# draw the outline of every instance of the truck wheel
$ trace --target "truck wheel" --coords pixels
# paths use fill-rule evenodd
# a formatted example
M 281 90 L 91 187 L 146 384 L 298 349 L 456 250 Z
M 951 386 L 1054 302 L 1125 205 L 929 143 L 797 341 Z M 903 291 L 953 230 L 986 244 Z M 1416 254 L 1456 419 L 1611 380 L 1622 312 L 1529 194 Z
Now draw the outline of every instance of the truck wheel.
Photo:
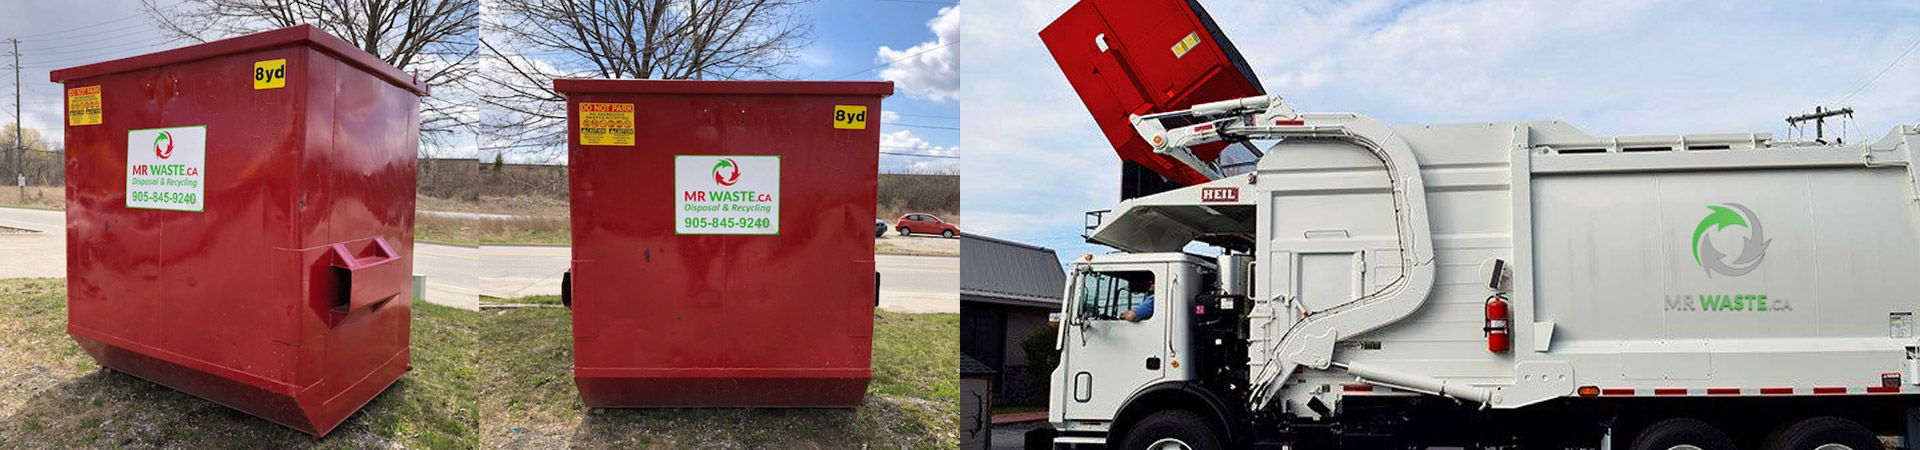
M 1863 426 L 1853 421 L 1836 417 L 1815 417 L 1799 421 L 1769 437 L 1761 448 L 1768 450 L 1879 450 L 1883 447 L 1877 436 Z
M 1208 421 L 1192 411 L 1175 410 L 1155 413 L 1142 420 L 1127 433 L 1121 448 L 1125 450 L 1219 450 L 1223 448 Z
M 1660 421 L 1644 429 L 1632 443 L 1631 450 L 1733 450 L 1737 448 L 1725 433 L 1708 423 L 1688 418 L 1674 418 Z

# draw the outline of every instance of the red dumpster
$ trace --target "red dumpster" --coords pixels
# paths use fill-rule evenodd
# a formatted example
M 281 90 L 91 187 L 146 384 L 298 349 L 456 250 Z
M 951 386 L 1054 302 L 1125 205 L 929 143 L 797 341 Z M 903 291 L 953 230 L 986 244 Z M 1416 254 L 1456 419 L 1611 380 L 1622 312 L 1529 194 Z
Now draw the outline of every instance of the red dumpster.
M 412 77 L 337 38 L 305 25 L 150 54 L 55 71 L 50 79 L 65 84 L 69 303 L 68 332 L 99 364 L 317 436 L 324 435 L 398 379 L 409 367 L 410 282 L 419 100 L 428 90 Z
M 575 380 L 586 405 L 597 407 L 851 407 L 859 405 L 869 382 L 873 319 L 876 295 L 871 219 L 875 213 L 880 104 L 892 91 L 891 82 L 771 82 L 560 79 L 553 86 L 568 97 L 572 267 L 566 295 L 573 312 Z
M 1155 154 L 1150 145 L 1134 130 L 1128 116 L 1182 109 L 1201 103 L 1259 95 L 1265 92 L 1244 59 L 1198 2 L 1184 0 L 1080 0 L 1040 32 L 1040 37 L 1117 152 L 1124 159 L 1143 166 L 1185 186 L 1208 182 L 1204 176 L 1171 157 Z M 1194 147 L 1195 156 L 1207 161 L 1215 160 L 1226 145 L 1218 143 Z

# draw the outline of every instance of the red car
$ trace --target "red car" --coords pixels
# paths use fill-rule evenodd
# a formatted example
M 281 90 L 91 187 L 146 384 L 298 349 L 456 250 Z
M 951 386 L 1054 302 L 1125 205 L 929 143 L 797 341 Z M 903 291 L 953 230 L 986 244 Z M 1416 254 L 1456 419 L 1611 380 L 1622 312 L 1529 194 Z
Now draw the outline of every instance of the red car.
M 901 216 L 895 223 L 896 228 L 901 236 L 910 236 L 915 233 L 938 234 L 947 238 L 955 238 L 959 232 L 958 226 L 944 221 L 930 214 L 913 213 Z

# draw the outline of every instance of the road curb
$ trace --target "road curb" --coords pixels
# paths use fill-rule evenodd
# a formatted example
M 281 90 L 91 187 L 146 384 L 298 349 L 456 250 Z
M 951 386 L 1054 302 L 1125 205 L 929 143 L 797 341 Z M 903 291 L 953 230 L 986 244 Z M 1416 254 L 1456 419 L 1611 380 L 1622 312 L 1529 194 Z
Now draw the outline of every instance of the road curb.
M 424 243 L 437 245 L 461 247 L 477 249 L 480 245 L 476 244 L 457 243 L 449 242 L 416 239 L 415 243 Z
M 571 247 L 571 244 L 555 244 L 533 243 L 505 243 L 483 242 L 480 246 L 520 247 L 545 247 L 558 248 Z

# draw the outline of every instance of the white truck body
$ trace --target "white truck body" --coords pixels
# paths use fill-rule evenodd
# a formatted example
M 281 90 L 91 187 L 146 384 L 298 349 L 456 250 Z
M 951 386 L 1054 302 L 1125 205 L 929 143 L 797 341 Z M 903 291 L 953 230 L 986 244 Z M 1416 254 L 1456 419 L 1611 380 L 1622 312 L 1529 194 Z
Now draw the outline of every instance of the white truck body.
M 1878 396 L 1920 394 L 1920 345 L 1912 318 L 1920 306 L 1920 179 L 1913 152 L 1920 149 L 1920 129 L 1904 125 L 1871 144 L 1777 142 L 1765 133 L 1596 138 L 1558 121 L 1486 123 L 1391 128 L 1355 114 L 1295 114 L 1276 99 L 1253 98 L 1192 109 L 1213 121 L 1170 131 L 1136 119 L 1142 133 L 1171 153 L 1230 134 L 1280 140 L 1267 149 L 1254 172 L 1122 202 L 1092 227 L 1087 239 L 1130 254 L 1096 255 L 1079 264 L 1082 272 L 1159 260 L 1169 272 L 1218 269 L 1211 262 L 1180 264 L 1178 255 L 1193 242 L 1245 242 L 1251 256 L 1247 348 L 1250 410 L 1317 419 L 1352 396 L 1439 395 L 1500 410 L 1571 397 Z M 1062 328 L 1063 366 L 1055 373 L 1053 420 L 1063 431 L 1104 429 L 1134 391 L 1098 377 L 1140 364 L 1133 358 L 1093 363 L 1076 340 L 1115 339 L 1130 323 L 1111 321 Z M 1511 303 L 1512 351 L 1488 351 L 1483 307 L 1497 291 Z M 1185 280 L 1158 286 L 1163 309 L 1186 307 L 1178 300 L 1207 289 Z M 1172 342 L 1146 344 L 1179 352 L 1184 330 L 1155 328 Z M 1074 284 L 1070 282 L 1065 317 L 1077 317 Z M 1176 370 L 1159 375 L 1161 381 L 1194 377 Z

